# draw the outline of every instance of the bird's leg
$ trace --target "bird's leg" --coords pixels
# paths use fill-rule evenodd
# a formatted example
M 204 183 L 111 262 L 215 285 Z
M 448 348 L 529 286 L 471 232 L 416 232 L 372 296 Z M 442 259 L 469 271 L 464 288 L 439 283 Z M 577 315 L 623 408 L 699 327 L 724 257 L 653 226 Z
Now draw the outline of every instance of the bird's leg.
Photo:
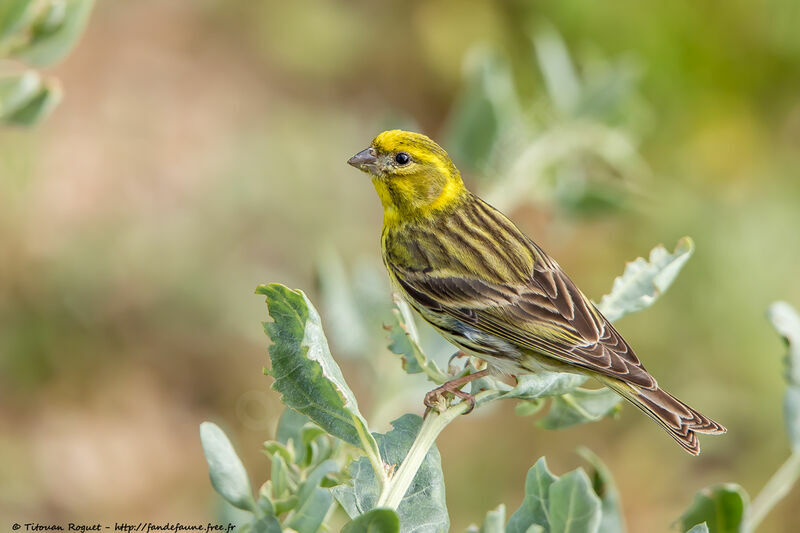
M 435 409 L 439 405 L 442 398 L 445 393 L 449 393 L 465 401 L 469 402 L 470 406 L 464 414 L 470 413 L 475 408 L 475 399 L 474 395 L 460 390 L 466 384 L 489 374 L 489 369 L 484 370 L 450 380 L 433 390 L 427 393 L 424 400 L 426 407 L 425 416 L 431 409 Z

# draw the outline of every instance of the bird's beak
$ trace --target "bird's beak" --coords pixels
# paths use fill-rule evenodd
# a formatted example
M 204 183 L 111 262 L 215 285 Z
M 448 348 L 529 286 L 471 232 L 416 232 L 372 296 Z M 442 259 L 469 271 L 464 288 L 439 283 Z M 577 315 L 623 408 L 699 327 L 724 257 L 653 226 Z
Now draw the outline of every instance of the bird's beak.
M 370 147 L 358 153 L 349 159 L 347 163 L 360 170 L 373 174 L 378 174 L 379 172 L 377 155 L 374 149 Z

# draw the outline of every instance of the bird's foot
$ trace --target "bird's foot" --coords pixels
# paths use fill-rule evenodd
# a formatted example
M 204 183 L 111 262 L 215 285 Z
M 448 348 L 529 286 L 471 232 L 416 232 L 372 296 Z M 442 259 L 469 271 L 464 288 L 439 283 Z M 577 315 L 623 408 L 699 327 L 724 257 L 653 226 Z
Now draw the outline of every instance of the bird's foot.
M 447 393 L 457 397 L 470 404 L 469 407 L 463 414 L 468 414 L 475 408 L 475 396 L 460 389 L 470 382 L 485 376 L 489 373 L 488 369 L 484 370 L 450 380 L 426 394 L 424 401 L 426 407 L 425 416 L 432 410 L 439 412 L 443 411 L 447 405 Z

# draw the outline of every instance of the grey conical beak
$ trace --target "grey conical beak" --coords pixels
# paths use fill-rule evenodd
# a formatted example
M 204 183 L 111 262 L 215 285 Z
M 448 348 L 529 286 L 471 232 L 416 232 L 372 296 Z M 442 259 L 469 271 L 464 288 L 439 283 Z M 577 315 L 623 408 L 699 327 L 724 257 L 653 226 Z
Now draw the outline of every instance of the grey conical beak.
M 376 153 L 374 149 L 370 147 L 358 153 L 349 159 L 347 163 L 360 170 L 374 174 L 377 174 L 379 169 L 377 165 L 378 161 Z

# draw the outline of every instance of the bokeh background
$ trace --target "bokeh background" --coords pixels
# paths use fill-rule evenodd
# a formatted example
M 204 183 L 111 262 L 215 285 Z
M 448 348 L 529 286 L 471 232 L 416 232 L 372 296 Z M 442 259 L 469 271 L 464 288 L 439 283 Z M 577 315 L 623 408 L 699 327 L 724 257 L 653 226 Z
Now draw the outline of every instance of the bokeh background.
M 51 72 L 61 78 L 66 96 L 54 114 L 36 128 L 0 130 L 0 521 L 204 520 L 218 516 L 220 506 L 210 486 L 196 428 L 203 419 L 219 422 L 232 436 L 257 487 L 269 469 L 260 444 L 270 437 L 282 408 L 261 369 L 267 364 L 263 298 L 252 294 L 257 283 L 276 281 L 308 291 L 331 330 L 334 352 L 377 431 L 405 410 L 420 412 L 424 386 L 405 375 L 384 346 L 380 322 L 391 320 L 379 257 L 380 207 L 368 179 L 344 163 L 380 131 L 394 126 L 421 130 L 440 140 L 456 159 L 469 185 L 492 199 L 559 261 L 590 297 L 599 299 L 627 261 L 690 234 L 698 249 L 668 293 L 652 309 L 623 319 L 618 326 L 663 385 L 730 429 L 724 438 L 703 438 L 703 456 L 690 458 L 648 420 L 626 406 L 620 418 L 551 433 L 514 414 L 512 404 L 457 420 L 439 439 L 454 532 L 462 529 L 501 502 L 514 509 L 521 499 L 525 472 L 543 454 L 557 473 L 581 464 L 573 449 L 586 444 L 608 463 L 619 484 L 630 532 L 666 530 L 701 486 L 735 480 L 754 495 L 789 452 L 781 414 L 783 346 L 763 316 L 768 303 L 781 299 L 800 305 L 800 4 L 792 0 L 737 0 L 721 4 L 511 0 L 369 1 L 320 0 L 270 1 L 108 0 L 97 5 L 79 47 Z M 353 296 L 330 279 L 375 286 L 386 313 L 348 338 L 336 301 Z M 396 386 L 409 389 L 404 401 L 386 407 L 370 387 L 370 372 L 397 373 Z M 797 490 L 768 517 L 761 532 L 796 532 Z

